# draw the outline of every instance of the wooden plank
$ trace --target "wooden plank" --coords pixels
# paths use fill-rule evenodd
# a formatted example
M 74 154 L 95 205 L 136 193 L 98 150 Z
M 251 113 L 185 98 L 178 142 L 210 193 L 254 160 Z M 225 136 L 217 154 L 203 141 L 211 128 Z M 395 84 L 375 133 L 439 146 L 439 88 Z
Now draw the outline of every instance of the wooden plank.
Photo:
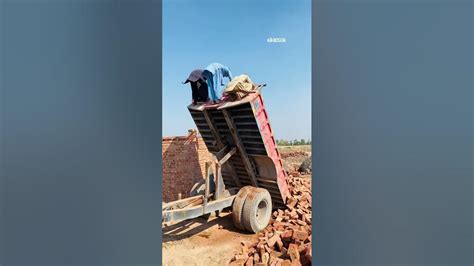
M 250 177 L 252 183 L 255 187 L 259 187 L 256 178 L 256 173 L 255 173 L 247 153 L 246 152 L 245 148 L 243 147 L 242 142 L 237 134 L 237 131 L 234 123 L 233 120 L 228 113 L 227 109 L 222 109 L 223 114 L 230 129 L 230 132 L 238 149 L 244 163 L 244 165 Z

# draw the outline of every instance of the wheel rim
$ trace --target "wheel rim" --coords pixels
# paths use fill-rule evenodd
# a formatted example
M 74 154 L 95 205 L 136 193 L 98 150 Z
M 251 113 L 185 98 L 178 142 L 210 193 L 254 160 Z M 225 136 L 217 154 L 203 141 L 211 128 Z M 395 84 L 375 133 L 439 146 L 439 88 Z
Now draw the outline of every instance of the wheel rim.
M 263 225 L 267 222 L 268 204 L 266 200 L 263 200 L 259 202 L 256 213 L 256 219 L 259 224 Z

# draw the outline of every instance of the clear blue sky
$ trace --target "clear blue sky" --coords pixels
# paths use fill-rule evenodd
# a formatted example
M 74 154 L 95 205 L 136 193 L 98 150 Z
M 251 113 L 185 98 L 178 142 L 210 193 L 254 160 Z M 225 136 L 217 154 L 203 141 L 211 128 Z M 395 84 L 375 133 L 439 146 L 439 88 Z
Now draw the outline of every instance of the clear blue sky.
M 196 128 L 186 107 L 191 101 L 191 90 L 189 84 L 181 84 L 192 70 L 198 68 L 204 68 L 212 62 L 218 62 L 230 67 L 233 75 L 248 74 L 255 83 L 266 83 L 267 87 L 263 89 L 264 100 L 275 135 L 276 139 L 310 139 L 311 135 L 311 4 L 309 0 L 277 0 L 267 1 L 233 0 L 218 1 L 174 0 L 163 0 L 163 136 L 182 135 L 187 134 L 187 129 Z M 286 37 L 286 43 L 267 43 L 267 37 Z

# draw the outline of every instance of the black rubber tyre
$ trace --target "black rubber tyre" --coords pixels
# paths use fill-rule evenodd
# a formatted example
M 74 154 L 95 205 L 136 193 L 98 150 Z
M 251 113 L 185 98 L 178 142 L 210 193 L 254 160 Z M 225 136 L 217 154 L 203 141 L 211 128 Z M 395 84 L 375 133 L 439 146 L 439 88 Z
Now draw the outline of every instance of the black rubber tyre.
M 270 220 L 272 211 L 272 202 L 270 194 L 266 189 L 260 188 L 255 188 L 248 193 L 243 207 L 242 220 L 242 224 L 246 230 L 251 232 L 256 233 L 264 229 L 268 224 Z
M 246 186 L 242 188 L 241 188 L 237 194 L 233 202 L 232 207 L 232 216 L 233 222 L 236 228 L 240 230 L 245 230 L 245 228 L 242 223 L 243 208 L 247 195 L 250 191 L 254 189 L 254 187 L 250 186 Z

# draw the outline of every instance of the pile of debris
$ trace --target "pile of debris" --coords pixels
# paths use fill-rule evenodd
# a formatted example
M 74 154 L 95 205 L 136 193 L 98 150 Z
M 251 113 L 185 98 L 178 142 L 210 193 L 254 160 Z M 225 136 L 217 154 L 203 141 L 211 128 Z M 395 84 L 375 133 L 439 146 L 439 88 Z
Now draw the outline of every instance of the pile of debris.
M 302 163 L 299 168 L 298 171 L 304 174 L 310 174 L 312 171 L 312 160 L 311 156 L 307 158 L 302 162 Z
M 306 156 L 307 156 L 307 153 L 303 151 L 291 151 L 293 152 L 289 152 L 281 153 L 281 158 L 284 159 L 291 157 Z
M 295 177 L 289 175 L 289 184 L 291 195 L 287 200 L 287 209 L 275 211 L 269 224 L 264 230 L 260 232 L 258 242 L 250 243 L 242 242 L 242 251 L 233 258 L 230 265 L 261 266 L 269 266 L 279 265 L 284 266 L 311 265 L 312 250 L 311 249 L 311 236 L 312 232 L 311 223 L 311 179 Z
M 310 174 L 312 172 L 311 161 L 311 155 L 303 151 L 293 151 L 291 152 L 282 152 L 281 157 L 283 162 L 283 166 L 286 172 L 290 175 L 297 176 Z

